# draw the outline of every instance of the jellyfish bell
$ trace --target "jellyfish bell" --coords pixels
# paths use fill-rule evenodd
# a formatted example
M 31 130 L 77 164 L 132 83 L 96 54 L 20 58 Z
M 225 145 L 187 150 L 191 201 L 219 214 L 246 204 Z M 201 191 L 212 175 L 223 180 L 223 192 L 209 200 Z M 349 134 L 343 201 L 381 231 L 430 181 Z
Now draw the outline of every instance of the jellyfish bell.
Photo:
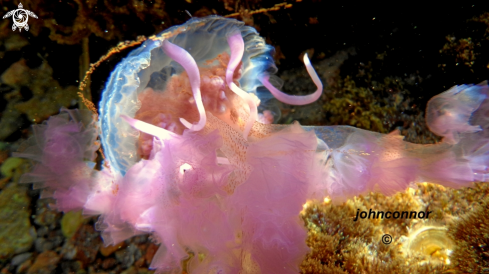
M 186 71 L 183 66 L 170 57 L 164 49 L 164 45 L 175 45 L 187 52 L 199 67 L 201 85 L 202 101 L 206 110 L 219 117 L 221 113 L 229 114 L 233 108 L 234 93 L 226 82 L 233 80 L 244 92 L 265 96 L 256 92 L 257 88 L 263 86 L 257 76 L 266 73 L 274 74 L 277 70 L 272 57 L 274 49 L 265 42 L 252 27 L 246 26 L 242 22 L 217 16 L 211 16 L 204 18 L 192 18 L 183 26 L 175 26 L 156 36 L 151 37 L 139 48 L 130 53 L 114 70 L 105 87 L 99 109 L 100 113 L 101 141 L 107 158 L 111 165 L 112 172 L 123 175 L 129 167 L 135 164 L 140 158 L 132 152 L 137 150 L 138 143 L 135 139 L 140 139 L 140 143 L 153 137 L 138 132 L 122 120 L 121 115 L 126 115 L 155 125 L 160 123 L 167 127 L 174 123 L 173 131 L 181 134 L 186 127 L 181 123 L 180 118 L 195 122 L 198 116 L 195 112 L 195 99 L 190 88 Z M 234 60 L 234 70 L 228 70 L 227 66 L 230 60 L 231 49 L 227 39 L 236 40 L 238 33 L 243 44 L 242 57 Z M 232 75 L 228 71 L 235 71 Z
M 24 176 L 22 181 L 41 183 L 46 197 L 54 197 L 59 211 L 83 209 L 85 215 L 100 215 L 97 227 L 102 233 L 106 245 L 118 243 L 135 235 L 147 233 L 154 235 L 160 246 L 150 267 L 161 271 L 182 272 L 182 262 L 187 262 L 189 272 L 260 273 L 298 273 L 300 263 L 309 249 L 305 241 L 307 234 L 299 215 L 307 200 L 329 197 L 334 203 L 372 190 L 390 194 L 405 190 L 412 183 L 428 181 L 454 187 L 468 186 L 474 181 L 489 181 L 489 147 L 487 115 L 489 90 L 487 85 L 463 85 L 436 96 L 428 105 L 428 125 L 446 139 L 436 145 L 421 145 L 404 142 L 396 132 L 386 135 L 346 126 L 301 126 L 296 122 L 291 125 L 272 124 L 276 110 L 263 102 L 272 96 L 289 104 L 308 104 L 319 98 L 324 87 L 306 56 L 303 62 L 317 89 L 304 97 L 284 94 L 271 84 L 276 68 L 272 56 L 273 48 L 265 43 L 254 29 L 237 20 L 211 16 L 192 19 L 182 26 L 173 27 L 158 35 L 150 38 L 118 64 L 108 79 L 100 104 L 98 122 L 92 120 L 90 111 L 65 110 L 42 125 L 36 126 L 32 146 L 18 156 L 35 159 L 38 163 L 33 172 Z M 95 152 L 99 147 L 98 134 L 106 159 L 101 171 L 94 169 Z

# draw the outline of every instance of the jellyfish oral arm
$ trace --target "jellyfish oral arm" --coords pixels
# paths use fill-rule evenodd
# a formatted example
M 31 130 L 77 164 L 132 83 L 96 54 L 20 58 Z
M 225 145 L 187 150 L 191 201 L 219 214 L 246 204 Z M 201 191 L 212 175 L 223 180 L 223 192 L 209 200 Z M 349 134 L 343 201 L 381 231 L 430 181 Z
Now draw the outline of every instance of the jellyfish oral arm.
M 244 100 L 248 105 L 250 110 L 250 114 L 246 123 L 243 133 L 243 136 L 246 140 L 255 121 L 256 121 L 258 116 L 257 111 L 257 107 L 252 97 L 246 92 L 240 88 L 233 82 L 233 78 L 234 72 L 242 58 L 244 53 L 244 42 L 240 32 L 239 32 L 227 38 L 231 53 L 230 60 L 226 72 L 226 81 L 230 89 Z
M 200 117 L 198 124 L 192 124 L 182 118 L 180 118 L 181 123 L 190 130 L 195 131 L 199 131 L 205 126 L 206 122 L 206 116 L 204 106 L 202 100 L 200 89 L 200 73 L 197 65 L 195 61 L 191 55 L 184 49 L 166 40 L 164 40 L 162 44 L 162 48 L 165 53 L 172 59 L 181 65 L 185 70 L 187 72 L 195 101 Z
M 129 117 L 125 115 L 121 115 L 121 118 L 127 122 L 134 128 L 140 131 L 154 136 L 159 138 L 161 140 L 169 140 L 178 136 L 174 133 L 165 129 L 161 128 L 145 122 L 135 119 Z
M 244 42 L 240 32 L 237 33 L 226 38 L 229 45 L 231 53 L 230 60 L 227 67 L 226 74 L 226 81 L 229 86 L 233 81 L 233 77 L 235 69 L 236 69 L 240 62 L 243 56 L 244 52 Z
M 314 102 L 319 99 L 322 93 L 323 87 L 322 82 L 321 82 L 308 57 L 306 53 L 304 56 L 304 62 L 308 73 L 318 89 L 313 94 L 302 96 L 298 96 L 288 95 L 279 90 L 272 85 L 269 81 L 269 76 L 265 75 L 260 78 L 260 80 L 267 89 L 273 94 L 275 98 L 284 103 L 292 105 L 305 105 Z
M 234 92 L 244 100 L 245 100 L 248 105 L 250 109 L 250 114 L 246 123 L 243 133 L 243 136 L 246 140 L 252 127 L 258 116 L 257 113 L 257 107 L 252 97 L 246 92 L 237 86 L 233 83 L 230 84 L 230 89 Z

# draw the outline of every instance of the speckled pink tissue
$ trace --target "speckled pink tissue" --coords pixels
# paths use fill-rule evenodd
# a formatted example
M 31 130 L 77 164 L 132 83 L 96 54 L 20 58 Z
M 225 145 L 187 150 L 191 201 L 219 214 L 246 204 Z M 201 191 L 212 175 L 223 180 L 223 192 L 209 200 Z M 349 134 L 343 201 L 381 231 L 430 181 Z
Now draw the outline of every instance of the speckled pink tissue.
M 24 182 L 47 179 L 43 185 L 46 193 L 51 193 L 59 210 L 84 209 L 84 213 L 90 215 L 102 214 L 96 228 L 103 231 L 103 237 L 106 245 L 115 244 L 137 234 L 152 233 L 161 245 L 150 267 L 173 273 L 181 273 L 181 263 L 190 253 L 200 254 L 200 259 L 191 260 L 189 267 L 193 273 L 237 273 L 244 269 L 249 273 L 298 273 L 300 263 L 308 249 L 305 242 L 307 232 L 299 216 L 309 191 L 308 179 L 313 164 L 317 140 L 313 132 L 306 132 L 297 124 L 253 143 L 248 146 L 246 161 L 252 168 L 247 180 L 230 194 L 223 190 L 234 167 L 228 164 L 218 164 L 216 151 L 222 146 L 222 138 L 217 129 L 207 134 L 185 131 L 183 135 L 163 141 L 155 138 L 152 153 L 148 160 L 142 160 L 128 170 L 124 177 L 112 180 L 102 171 L 93 171 L 94 152 L 97 148 L 94 137 L 80 121 L 79 112 L 65 110 L 61 115 L 53 117 L 45 124 L 37 127 L 38 143 L 18 156 L 34 158 L 40 162 L 32 173 L 24 178 Z M 39 151 L 33 151 L 35 146 L 44 152 L 40 158 Z M 94 143 L 83 150 L 85 145 Z M 56 144 L 55 150 L 51 144 Z
M 216 152 L 223 144 L 217 129 L 206 135 L 187 131 L 180 137 L 165 141 L 154 140 L 156 150 L 148 160 L 143 160 L 132 167 L 120 182 L 120 189 L 108 213 L 103 216 L 100 226 L 104 229 L 104 239 L 107 244 L 116 243 L 141 232 L 152 232 L 163 243 L 150 266 L 166 271 L 180 269 L 181 261 L 188 256 L 187 249 L 196 254 L 206 254 L 202 260 L 192 260 L 190 268 L 195 273 L 208 273 L 213 270 L 220 270 L 224 273 L 237 273 L 243 268 L 255 269 L 262 273 L 297 273 L 300 262 L 307 249 L 305 242 L 306 231 L 299 217 L 308 189 L 306 174 L 312 166 L 316 141 L 315 135 L 296 126 L 292 129 L 275 134 L 249 146 L 246 160 L 253 168 L 248 179 L 230 195 L 222 190 L 233 169 L 228 165 L 218 165 Z

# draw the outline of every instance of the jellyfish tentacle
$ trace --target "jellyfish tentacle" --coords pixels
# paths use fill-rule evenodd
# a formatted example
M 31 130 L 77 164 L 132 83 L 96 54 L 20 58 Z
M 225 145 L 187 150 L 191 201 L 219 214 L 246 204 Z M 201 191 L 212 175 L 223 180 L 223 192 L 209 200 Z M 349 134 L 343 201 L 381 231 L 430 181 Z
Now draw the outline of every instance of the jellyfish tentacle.
M 284 103 L 292 105 L 305 105 L 314 102 L 319 99 L 322 93 L 323 89 L 323 85 L 312 65 L 306 53 L 304 56 L 304 62 L 309 75 L 311 77 L 317 88 L 317 89 L 313 94 L 302 96 L 287 95 L 273 86 L 269 81 L 269 75 L 264 75 L 259 79 L 267 89 L 273 94 L 275 98 Z
M 244 52 L 244 42 L 240 32 L 238 32 L 226 38 L 230 47 L 231 53 L 230 60 L 227 67 L 226 74 L 226 81 L 230 89 L 244 100 L 248 105 L 250 110 L 250 114 L 246 123 L 243 133 L 243 136 L 246 140 L 252 127 L 258 116 L 257 111 L 257 106 L 254 101 L 252 97 L 245 91 L 237 86 L 233 81 L 234 72 L 241 60 L 243 56 Z
M 246 140 L 252 127 L 258 116 L 257 111 L 257 107 L 252 97 L 245 91 L 240 88 L 236 85 L 237 84 L 232 83 L 230 85 L 230 89 L 244 100 L 248 105 L 250 109 L 250 114 L 244 128 L 243 132 L 243 136 Z
M 134 128 L 140 131 L 154 136 L 159 138 L 161 140 L 167 140 L 178 137 L 178 135 L 172 132 L 162 128 L 153 125 L 139 120 L 137 119 L 131 118 L 125 115 L 121 115 L 120 117 L 128 123 Z
M 184 49 L 166 40 L 164 40 L 162 44 L 162 48 L 165 53 L 172 59 L 181 65 L 185 70 L 187 72 L 195 101 L 200 117 L 198 124 L 192 124 L 183 118 L 180 118 L 180 121 L 184 126 L 193 131 L 199 131 L 205 126 L 206 122 L 206 115 L 204 107 L 202 100 L 200 88 L 200 73 L 197 65 L 193 57 Z
M 233 81 L 234 72 L 235 70 L 238 66 L 243 56 L 244 52 L 244 42 L 240 32 L 238 32 L 228 37 L 227 39 L 228 45 L 229 43 L 231 53 L 229 62 L 226 71 L 226 81 L 229 85 L 234 82 Z

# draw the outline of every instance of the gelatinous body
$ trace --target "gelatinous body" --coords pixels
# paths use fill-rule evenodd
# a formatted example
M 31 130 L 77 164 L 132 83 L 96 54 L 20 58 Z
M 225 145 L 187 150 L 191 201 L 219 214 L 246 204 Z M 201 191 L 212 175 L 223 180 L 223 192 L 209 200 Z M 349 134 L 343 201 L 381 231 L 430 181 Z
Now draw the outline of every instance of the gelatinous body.
M 99 129 L 80 111 L 67 111 L 38 127 L 34 146 L 20 155 L 40 162 L 34 172 L 24 177 L 24 182 L 42 182 L 47 196 L 55 197 L 59 210 L 84 209 L 84 214 L 101 215 L 97 228 L 102 230 L 105 244 L 114 244 L 137 234 L 151 233 L 161 245 L 150 266 L 161 271 L 181 273 L 183 261 L 191 273 L 299 273 L 299 264 L 308 250 L 305 242 L 306 231 L 298 215 L 307 199 L 322 199 L 326 196 L 337 202 L 372 190 L 392 194 L 416 182 L 428 181 L 454 187 L 468 186 L 474 181 L 488 181 L 489 150 L 488 121 L 488 85 L 458 86 L 433 98 L 428 105 L 427 123 L 434 132 L 444 137 L 442 142 L 432 145 L 420 145 L 404 142 L 397 132 L 385 135 L 346 126 L 316 127 L 269 124 L 273 119 L 267 110 L 257 114 L 261 101 L 256 89 L 270 88 L 277 99 L 294 104 L 304 104 L 320 97 L 322 86 L 306 55 L 305 64 L 318 89 L 310 95 L 298 97 L 283 94 L 268 81 L 276 69 L 271 56 L 272 50 L 254 30 L 235 20 L 214 16 L 194 20 L 151 38 L 119 64 L 109 79 L 100 104 L 100 137 L 108 166 L 99 171 L 93 169 L 94 152 L 99 148 L 96 138 Z M 59 155 L 62 162 L 52 155 Z
M 178 85 L 188 85 L 183 81 L 171 81 L 172 76 L 180 74 L 185 70 L 161 50 L 162 41 L 166 40 L 186 50 L 194 59 L 201 69 L 202 81 L 202 91 L 218 89 L 225 83 L 225 76 L 229 55 L 228 37 L 238 31 L 243 38 L 245 46 L 241 61 L 243 69 L 235 71 L 235 78 L 243 89 L 254 94 L 258 86 L 262 86 L 258 76 L 264 72 L 273 73 L 277 70 L 272 57 L 273 48 L 267 44 L 252 27 L 244 26 L 244 22 L 216 17 L 208 17 L 204 19 L 191 19 L 186 25 L 173 27 L 157 36 L 152 37 L 139 48 L 130 53 L 115 69 L 107 84 L 100 103 L 101 127 L 102 132 L 101 139 L 103 147 L 111 147 L 110 151 L 104 151 L 111 164 L 111 168 L 114 173 L 125 174 L 128 168 L 138 161 L 135 138 L 138 133 L 127 124 L 121 120 L 120 115 L 127 115 L 133 118 L 140 107 L 140 102 L 145 103 L 146 94 L 153 92 L 161 92 L 169 86 L 176 85 L 171 91 L 186 99 L 192 97 L 188 89 L 184 91 L 178 90 Z M 205 109 L 217 108 L 226 110 L 226 101 L 222 94 L 209 94 L 208 102 L 203 103 L 211 104 Z M 173 113 L 172 118 L 164 120 L 170 125 L 184 115 L 179 112 L 185 112 L 192 103 L 184 106 L 178 105 L 165 112 Z M 163 109 L 176 102 L 167 100 L 168 94 L 156 95 L 167 103 L 158 108 Z M 181 133 L 183 127 L 176 130 Z

